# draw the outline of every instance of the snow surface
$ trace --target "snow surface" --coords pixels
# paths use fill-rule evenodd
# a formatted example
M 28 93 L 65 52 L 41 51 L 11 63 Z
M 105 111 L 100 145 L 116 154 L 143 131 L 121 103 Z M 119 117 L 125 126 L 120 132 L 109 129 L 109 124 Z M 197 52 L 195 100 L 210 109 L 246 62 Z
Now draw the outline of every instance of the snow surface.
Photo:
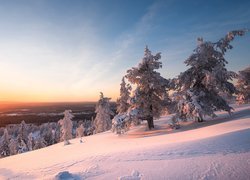
M 159 119 L 155 121 L 156 128 L 152 131 L 148 131 L 145 124 L 131 129 L 127 134 L 118 136 L 110 132 L 106 132 L 83 138 L 83 143 L 80 143 L 78 138 L 71 140 L 71 144 L 66 146 L 61 143 L 57 144 L 41 149 L 0 159 L 0 179 L 96 179 L 118 179 L 122 180 L 157 179 L 223 179 L 250 179 L 250 105 L 239 107 L 235 106 L 235 113 L 230 117 L 224 112 L 217 113 L 218 117 L 215 119 L 209 119 L 202 123 L 194 123 L 190 122 L 182 123 L 181 129 L 175 130 L 171 130 L 168 126 L 168 121 L 171 115 Z

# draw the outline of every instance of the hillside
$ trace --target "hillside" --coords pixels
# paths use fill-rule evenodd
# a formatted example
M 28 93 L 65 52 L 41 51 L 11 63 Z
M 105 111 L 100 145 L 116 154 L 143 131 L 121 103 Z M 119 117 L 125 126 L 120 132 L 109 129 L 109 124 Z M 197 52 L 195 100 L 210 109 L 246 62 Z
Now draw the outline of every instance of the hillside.
M 65 146 L 61 143 L 42 149 L 1 159 L 0 160 L 0 179 L 7 179 L 71 179 L 141 179 L 239 179 L 250 179 L 250 105 L 246 106 L 236 107 L 233 116 L 230 117 L 225 113 L 221 111 L 216 119 L 209 119 L 202 123 L 183 123 L 181 129 L 177 130 L 171 130 L 167 125 L 170 115 L 155 121 L 156 127 L 154 131 L 147 131 L 144 124 L 140 126 L 132 128 L 126 135 L 118 136 L 110 132 L 107 132 L 83 138 L 84 143 L 80 143 L 78 139 L 72 139 L 70 145 Z

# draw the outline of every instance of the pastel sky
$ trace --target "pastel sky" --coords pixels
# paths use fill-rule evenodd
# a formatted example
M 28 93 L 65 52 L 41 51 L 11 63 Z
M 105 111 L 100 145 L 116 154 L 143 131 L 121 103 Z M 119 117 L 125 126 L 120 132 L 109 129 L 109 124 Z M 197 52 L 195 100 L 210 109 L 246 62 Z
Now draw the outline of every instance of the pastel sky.
M 243 28 L 250 28 L 250 0 L 237 1 L 223 0 L 186 1 L 170 0 L 160 1 L 144 0 L 24 0 L 0 0 L 0 101 L 94 101 L 98 99 L 100 90 L 115 101 L 119 94 L 120 82 L 127 69 L 137 65 L 143 55 L 144 48 L 146 44 L 153 53 L 162 52 L 163 67 L 160 71 L 163 77 L 172 78 L 188 68 L 182 62 L 189 57 L 196 46 L 196 37 L 202 37 L 206 40 L 215 41 L 224 36 L 228 31 Z M 238 38 L 232 43 L 234 49 L 227 53 L 228 69 L 237 71 L 250 64 L 250 33 L 245 36 Z

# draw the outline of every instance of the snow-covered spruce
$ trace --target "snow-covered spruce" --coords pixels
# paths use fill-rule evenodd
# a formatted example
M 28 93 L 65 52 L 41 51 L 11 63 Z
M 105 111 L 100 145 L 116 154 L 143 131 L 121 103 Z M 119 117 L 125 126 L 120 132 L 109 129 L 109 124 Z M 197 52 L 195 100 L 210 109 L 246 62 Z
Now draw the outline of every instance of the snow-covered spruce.
M 80 138 L 80 142 L 82 143 L 82 138 L 84 135 L 85 129 L 82 123 L 76 130 L 76 137 Z
M 119 85 L 121 86 L 120 89 L 120 97 L 117 101 L 118 106 L 117 107 L 117 113 L 119 114 L 127 112 L 127 111 L 129 108 L 129 101 L 128 103 L 130 96 L 130 92 L 132 88 L 131 87 L 129 84 L 126 84 L 124 76 L 122 79 L 122 83 Z
M 72 137 L 72 127 L 73 129 L 72 119 L 74 116 L 70 113 L 73 111 L 69 110 L 65 110 L 64 113 L 64 118 L 60 120 L 59 120 L 58 124 L 59 123 L 61 127 L 61 138 L 64 142 L 64 145 L 67 145 L 71 143 L 69 141 Z
M 112 132 L 116 133 L 117 134 L 123 134 L 130 129 L 129 128 L 132 119 L 130 115 L 125 112 L 126 113 L 121 113 L 116 115 L 112 120 Z
M 234 38 L 236 36 L 240 36 L 244 35 L 245 31 L 243 30 L 229 32 L 225 37 L 214 43 L 207 41 L 203 41 L 203 38 L 198 38 L 198 45 L 194 52 L 185 62 L 186 65 L 191 67 L 182 73 L 175 79 L 173 80 L 175 85 L 175 90 L 178 91 L 179 97 L 178 108 L 175 118 L 185 120 L 190 119 L 197 119 L 198 122 L 203 121 L 203 117 L 207 115 L 208 116 L 215 117 L 215 110 L 223 110 L 231 113 L 231 108 L 225 100 L 218 94 L 221 92 L 227 92 L 228 94 L 232 94 L 236 92 L 234 85 L 229 81 L 236 77 L 236 73 L 227 70 L 225 66 L 228 63 L 224 57 L 225 53 L 228 49 L 232 49 L 230 43 Z
M 104 96 L 102 92 L 100 94 L 100 98 L 98 102 L 97 103 L 95 113 L 96 111 L 96 116 L 94 122 L 94 126 L 95 128 L 94 133 L 98 133 L 106 131 L 111 129 L 111 115 L 115 114 L 111 111 L 110 104 L 110 102 L 109 102 L 111 98 L 105 97 Z
M 167 86 L 168 88 L 169 81 L 161 76 L 159 72 L 156 71 L 157 69 L 162 68 L 162 62 L 159 61 L 161 57 L 160 53 L 155 54 L 157 55 L 152 55 L 150 50 L 146 47 L 144 52 L 144 56 L 138 66 L 128 70 L 126 77 L 130 83 L 136 85 L 133 96 L 131 98 L 131 109 L 137 109 L 138 113 L 137 117 L 143 120 L 147 120 L 149 129 L 154 128 L 153 118 L 159 117 L 166 104 L 165 102 L 169 100 L 166 90 Z
M 13 137 L 12 139 L 11 137 L 10 142 L 8 146 L 10 151 L 10 155 L 13 155 L 17 154 L 17 143 L 15 139 Z
M 29 133 L 28 138 L 28 143 L 27 144 L 29 151 L 32 151 L 34 147 L 35 143 L 35 141 L 33 137 L 33 133 L 31 133 L 33 132 Z
M 43 148 L 47 146 L 47 144 L 43 137 L 42 138 L 41 136 L 36 139 L 33 149 L 34 149 L 34 150 Z
M 250 66 L 248 67 L 243 70 L 239 71 L 238 76 L 238 80 L 236 86 L 238 92 L 237 96 L 237 100 L 238 104 L 244 104 L 249 102 L 250 100 Z
M 5 127 L 4 132 L 4 133 L 1 139 L 0 144 L 0 149 L 1 157 L 5 157 L 10 155 L 10 147 L 9 149 L 10 138 L 8 132 L 8 131 Z
M 28 151 L 27 143 L 28 141 L 28 128 L 26 123 L 24 122 L 26 121 L 22 121 L 20 124 L 18 132 L 17 141 L 17 148 L 18 148 L 17 152 L 19 153 L 23 153 Z

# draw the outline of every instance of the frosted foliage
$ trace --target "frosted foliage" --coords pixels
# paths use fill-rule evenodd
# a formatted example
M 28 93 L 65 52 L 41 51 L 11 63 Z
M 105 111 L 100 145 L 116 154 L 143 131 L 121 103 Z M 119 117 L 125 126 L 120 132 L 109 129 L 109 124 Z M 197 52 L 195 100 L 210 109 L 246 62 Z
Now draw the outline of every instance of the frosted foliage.
M 112 120 L 112 132 L 116 133 L 117 134 L 122 134 L 129 130 L 129 128 L 131 121 L 131 117 L 126 113 L 119 113 L 121 114 L 117 114 Z
M 35 143 L 34 140 L 33 135 L 31 132 L 28 137 L 28 143 L 27 144 L 29 151 L 32 151 Z
M 46 145 L 46 142 L 43 137 L 40 137 L 35 141 L 34 150 L 46 147 L 47 143 Z
M 161 57 L 160 53 L 155 54 L 157 55 L 152 55 L 150 50 L 146 47 L 144 52 L 144 56 L 138 66 L 128 70 L 126 77 L 130 83 L 135 84 L 136 86 L 132 96 L 130 100 L 130 106 L 134 109 L 138 109 L 138 116 L 145 117 L 150 117 L 151 120 L 154 117 L 159 117 L 163 109 L 164 101 L 168 101 L 166 89 L 168 87 L 169 81 L 162 77 L 156 70 L 162 68 L 162 63 L 159 61 Z M 152 120 L 150 125 L 149 123 L 149 128 L 153 128 L 153 124 Z
M 83 124 L 81 124 L 76 130 L 76 136 L 79 138 L 84 136 L 84 132 L 85 130 Z
M 18 152 L 19 154 L 22 153 L 29 151 L 28 150 L 26 143 L 22 140 L 21 141 L 18 146 Z
M 126 84 L 124 77 L 123 76 L 122 81 L 120 89 L 120 97 L 117 101 L 118 106 L 117 107 L 117 111 L 119 114 L 122 113 L 126 112 L 128 110 L 129 106 L 129 102 L 128 102 L 130 97 L 130 93 L 131 89 L 132 89 L 130 85 Z
M 0 149 L 1 157 L 9 156 L 10 154 L 9 144 L 10 140 L 8 132 L 6 128 L 4 129 L 4 133 L 1 139 Z
M 17 150 L 18 148 L 17 152 L 19 153 L 23 153 L 28 151 L 27 143 L 28 141 L 28 135 L 27 126 L 25 122 L 26 121 L 22 121 L 19 127 L 17 139 Z
M 10 155 L 14 155 L 17 154 L 17 143 L 15 139 L 10 139 L 9 147 L 10 153 Z
M 104 97 L 103 93 L 101 91 L 100 96 L 100 98 L 98 102 L 97 103 L 95 113 L 96 111 L 96 116 L 94 121 L 94 125 L 95 129 L 94 133 L 98 133 L 106 131 L 111 129 L 111 125 L 112 123 L 111 119 L 111 115 L 113 115 L 113 111 L 112 113 L 110 106 L 110 102 L 109 102 L 111 98 Z
M 19 143 L 21 143 L 21 141 L 24 141 L 24 143 L 27 143 L 28 139 L 28 135 L 27 126 L 25 122 L 26 121 L 22 121 L 19 127 L 18 133 L 18 137 L 17 138 Z
M 236 73 L 227 70 L 226 67 L 227 62 L 224 57 L 225 52 L 229 49 L 233 49 L 230 43 L 236 35 L 240 36 L 244 35 L 245 31 L 243 30 L 238 31 L 233 31 L 228 33 L 225 37 L 214 43 L 205 41 L 201 38 L 198 39 L 198 45 L 194 52 L 185 62 L 186 65 L 190 67 L 189 69 L 179 75 L 172 83 L 179 95 L 180 99 L 178 103 L 178 109 L 177 118 L 183 119 L 187 119 L 191 118 L 196 119 L 199 121 L 202 121 L 204 116 L 206 115 L 214 117 L 216 110 L 224 110 L 230 113 L 232 108 L 228 104 L 226 101 L 220 94 L 226 93 L 230 95 L 236 92 L 234 85 L 230 82 L 238 75 Z
M 238 94 L 237 95 L 237 100 L 238 104 L 242 104 L 249 103 L 250 99 L 250 66 L 245 69 L 241 71 L 239 71 L 238 76 L 238 78 L 236 86 Z
M 64 113 L 64 117 L 63 119 L 59 121 L 59 123 L 61 127 L 61 139 L 63 140 L 65 145 L 71 144 L 70 143 L 69 141 L 72 137 L 72 127 L 73 129 L 72 119 L 74 116 L 70 113 L 73 111 L 69 110 L 65 110 Z

